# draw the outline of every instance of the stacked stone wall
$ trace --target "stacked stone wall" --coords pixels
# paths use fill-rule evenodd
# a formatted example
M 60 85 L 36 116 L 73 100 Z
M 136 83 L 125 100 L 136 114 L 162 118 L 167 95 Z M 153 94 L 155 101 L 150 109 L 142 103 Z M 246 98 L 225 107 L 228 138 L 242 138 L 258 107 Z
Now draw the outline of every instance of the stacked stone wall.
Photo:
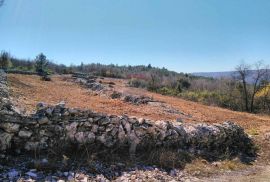
M 98 113 L 88 110 L 75 109 L 65 107 L 65 103 L 60 103 L 54 106 L 48 106 L 43 103 L 39 103 L 35 114 L 25 116 L 16 112 L 8 98 L 8 94 L 1 95 L 0 114 L 0 154 L 10 150 L 23 151 L 45 151 L 58 148 L 66 149 L 71 146 L 75 146 L 79 149 L 87 146 L 92 150 L 99 150 L 100 148 L 109 150 L 120 149 L 127 152 L 132 156 L 136 155 L 136 152 L 151 148 L 163 147 L 180 151 L 185 151 L 193 154 L 210 158 L 217 158 L 226 154 L 233 155 L 254 155 L 253 144 L 251 140 L 241 127 L 231 122 L 225 122 L 222 124 L 215 124 L 211 125 L 205 124 L 199 124 L 179 123 L 167 121 L 155 121 L 125 116 L 116 116 Z M 1 92 L 5 93 L 7 86 L 6 78 L 4 72 L 0 76 L 0 84 Z

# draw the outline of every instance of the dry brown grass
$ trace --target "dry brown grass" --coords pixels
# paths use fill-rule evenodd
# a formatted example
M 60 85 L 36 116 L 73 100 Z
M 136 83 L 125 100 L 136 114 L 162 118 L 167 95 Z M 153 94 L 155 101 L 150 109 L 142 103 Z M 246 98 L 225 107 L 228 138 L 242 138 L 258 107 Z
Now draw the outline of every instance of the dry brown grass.
M 202 177 L 208 177 L 216 174 L 220 174 L 226 171 L 226 172 L 234 170 L 243 170 L 249 167 L 249 166 L 242 163 L 238 160 L 227 160 L 218 162 L 210 163 L 209 164 L 206 160 L 200 159 L 199 159 L 192 161 L 193 162 L 187 164 L 185 168 L 185 171 L 195 176 Z
M 126 114 L 132 116 L 142 117 L 155 120 L 174 120 L 179 117 L 179 115 L 165 112 L 159 107 L 147 105 L 139 105 L 139 106 L 126 103 L 116 99 L 108 99 L 108 98 L 93 94 L 87 90 L 72 82 L 68 81 L 67 76 L 53 76 L 51 82 L 45 82 L 40 80 L 38 76 L 29 75 L 9 74 L 8 77 L 9 85 L 11 89 L 11 96 L 18 102 L 16 103 L 30 112 L 34 110 L 37 103 L 42 101 L 49 104 L 55 104 L 63 100 L 67 103 L 67 107 L 71 107 L 87 109 L 91 109 L 95 111 L 117 115 L 121 115 Z M 173 97 L 165 96 L 147 91 L 142 89 L 132 88 L 126 86 L 126 80 L 105 78 L 102 82 L 113 82 L 117 85 L 114 86 L 117 91 L 131 94 L 144 95 L 152 97 L 156 100 L 162 101 L 188 115 L 193 116 L 190 118 L 186 118 L 185 122 L 196 122 L 219 123 L 228 120 L 234 121 L 247 129 L 253 129 L 260 133 L 269 127 L 270 117 L 246 113 L 230 111 L 230 110 L 205 105 Z
M 72 82 L 68 81 L 61 76 L 53 76 L 51 82 L 45 82 L 40 80 L 38 76 L 23 75 L 19 75 L 9 74 L 8 77 L 8 81 L 10 88 L 11 92 L 11 96 L 16 100 L 18 105 L 26 109 L 28 113 L 34 110 L 38 102 L 44 102 L 50 104 L 55 104 L 61 101 L 65 101 L 68 107 L 80 108 L 93 110 L 97 112 L 101 112 L 116 115 L 123 115 L 125 114 L 133 116 L 149 118 L 150 119 L 158 119 L 173 120 L 178 116 L 172 114 L 170 115 L 165 115 L 160 108 L 150 107 L 146 105 L 142 105 L 136 106 L 126 103 L 116 99 L 109 99 L 105 97 L 94 94 L 87 90 Z

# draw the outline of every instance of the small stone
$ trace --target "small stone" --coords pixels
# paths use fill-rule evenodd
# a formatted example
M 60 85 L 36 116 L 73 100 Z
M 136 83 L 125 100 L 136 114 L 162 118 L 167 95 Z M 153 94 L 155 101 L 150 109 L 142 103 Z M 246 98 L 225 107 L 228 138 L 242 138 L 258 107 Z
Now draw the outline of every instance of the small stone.
M 38 122 L 40 125 L 47 124 L 50 122 L 48 118 L 46 117 L 44 117 L 40 119 L 39 118 Z
M 70 115 L 71 114 L 67 111 L 66 110 L 63 114 L 63 116 L 67 116 L 66 117 Z
M 21 130 L 18 135 L 20 136 L 18 137 L 26 138 L 30 138 L 32 136 L 32 132 L 24 130 Z
M 34 178 L 37 178 L 37 174 L 33 172 L 29 171 L 30 172 L 24 173 L 27 175 Z
M 3 132 L 2 134 L 0 130 L 0 150 L 4 150 L 8 149 L 11 145 L 11 140 L 13 136 L 14 135 L 9 133 Z
M 74 180 L 74 177 L 70 175 L 70 177 L 69 175 L 67 179 L 69 180 L 67 181 L 70 181 Z
M 8 172 L 8 177 L 12 179 L 16 178 L 19 174 L 19 172 L 14 169 L 12 169 L 12 170 Z
M 117 166 L 121 168 L 125 167 L 125 164 L 124 163 L 120 163 L 120 162 L 116 164 Z
M 87 119 L 91 124 L 93 122 L 93 118 L 89 118 Z
M 138 120 L 139 124 L 143 124 L 145 121 L 145 119 L 143 118 L 139 118 Z
M 69 113 L 75 115 L 79 113 L 80 112 L 76 109 L 69 109 Z
M 212 165 L 216 167 L 219 167 L 223 164 L 220 162 L 213 162 Z
M 183 119 L 182 118 L 178 118 L 177 117 L 176 122 L 183 123 Z
M 175 169 L 172 169 L 169 174 L 170 174 L 170 176 L 174 177 L 175 175 L 176 177 L 177 173 Z
M 265 133 L 264 138 L 265 140 L 270 141 L 270 132 L 266 132 L 268 133 Z
M 4 130 L 9 133 L 15 133 L 19 131 L 20 125 L 19 124 L 11 123 L 0 123 L 0 128 Z
M 46 109 L 46 114 L 50 116 L 52 116 L 53 110 L 53 108 L 50 108 L 50 107 Z
M 47 164 L 48 162 L 49 161 L 45 158 L 40 161 L 44 164 Z
M 40 110 L 46 107 L 46 104 L 44 102 L 40 102 L 36 105 L 36 109 L 39 110 Z
M 29 151 L 32 150 L 36 150 L 39 144 L 38 142 L 32 142 L 28 141 L 30 142 L 26 142 L 25 147 L 25 149 Z
M 89 143 L 93 143 L 95 140 L 95 134 L 91 132 L 90 131 L 87 135 L 87 142 Z
M 65 108 L 65 101 L 61 101 L 61 102 L 56 105 L 60 107 L 62 108 Z
M 93 133 L 97 133 L 98 131 L 98 125 L 93 125 L 91 130 Z

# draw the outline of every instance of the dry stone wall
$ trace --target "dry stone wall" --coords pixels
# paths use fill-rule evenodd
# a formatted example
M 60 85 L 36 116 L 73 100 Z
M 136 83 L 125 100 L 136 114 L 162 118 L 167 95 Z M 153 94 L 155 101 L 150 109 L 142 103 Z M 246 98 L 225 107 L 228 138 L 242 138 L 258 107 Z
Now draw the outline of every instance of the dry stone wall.
M 9 94 L 8 94 L 7 79 L 6 73 L 2 70 L 0 68 L 0 98 L 8 98 Z
M 7 73 L 16 74 L 33 75 L 38 75 L 38 73 L 36 72 L 30 71 L 16 70 L 10 69 L 6 71 Z
M 145 149 L 163 147 L 180 151 L 186 151 L 193 154 L 209 158 L 218 158 L 226 154 L 233 155 L 254 155 L 253 144 L 251 140 L 241 127 L 230 122 L 225 122 L 222 124 L 209 125 L 205 124 L 199 124 L 177 123 L 166 121 L 154 121 L 124 116 L 115 116 L 98 113 L 88 110 L 84 110 L 69 108 L 65 107 L 65 103 L 60 103 L 54 106 L 48 106 L 43 103 L 38 103 L 36 114 L 24 116 L 18 113 L 13 108 L 7 97 L 1 96 L 0 115 L 0 154 L 10 150 L 23 151 L 47 151 L 51 149 L 55 150 L 56 148 L 67 149 L 71 146 L 76 146 L 78 150 L 83 147 L 87 147 L 91 150 L 116 150 L 128 152 L 132 156 Z M 5 85 L 6 83 L 4 74 L 1 74 L 1 85 Z M 1 86 L 0 88 L 6 88 L 5 86 Z
M 128 94 L 119 92 L 114 90 L 113 88 L 113 84 L 106 85 L 101 82 L 97 82 L 97 77 L 92 76 L 83 74 L 80 74 L 77 73 L 72 75 L 72 76 L 75 80 L 75 82 L 79 83 L 89 89 L 97 93 L 98 94 L 107 96 L 108 98 L 117 99 L 123 100 L 125 102 L 137 105 L 143 104 L 147 104 L 150 102 L 158 102 L 147 96 L 143 96 L 133 95 Z

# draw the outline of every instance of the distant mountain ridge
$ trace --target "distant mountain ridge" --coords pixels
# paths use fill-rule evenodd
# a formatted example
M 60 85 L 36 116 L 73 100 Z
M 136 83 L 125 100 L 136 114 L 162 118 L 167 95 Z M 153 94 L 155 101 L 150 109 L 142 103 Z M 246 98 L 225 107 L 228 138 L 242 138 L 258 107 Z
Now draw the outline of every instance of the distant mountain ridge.
M 237 71 L 225 71 L 221 72 L 200 72 L 190 73 L 195 76 L 209 77 L 218 79 L 221 78 L 232 78 L 234 74 L 235 76 L 236 72 Z
M 199 72 L 191 73 L 191 75 L 205 77 L 217 79 L 225 78 L 229 78 L 229 79 L 234 77 L 240 74 L 236 71 L 224 71 L 222 72 Z M 250 72 L 251 72 L 247 78 L 247 82 L 249 83 L 253 83 L 257 74 L 257 71 L 255 70 L 250 70 Z

